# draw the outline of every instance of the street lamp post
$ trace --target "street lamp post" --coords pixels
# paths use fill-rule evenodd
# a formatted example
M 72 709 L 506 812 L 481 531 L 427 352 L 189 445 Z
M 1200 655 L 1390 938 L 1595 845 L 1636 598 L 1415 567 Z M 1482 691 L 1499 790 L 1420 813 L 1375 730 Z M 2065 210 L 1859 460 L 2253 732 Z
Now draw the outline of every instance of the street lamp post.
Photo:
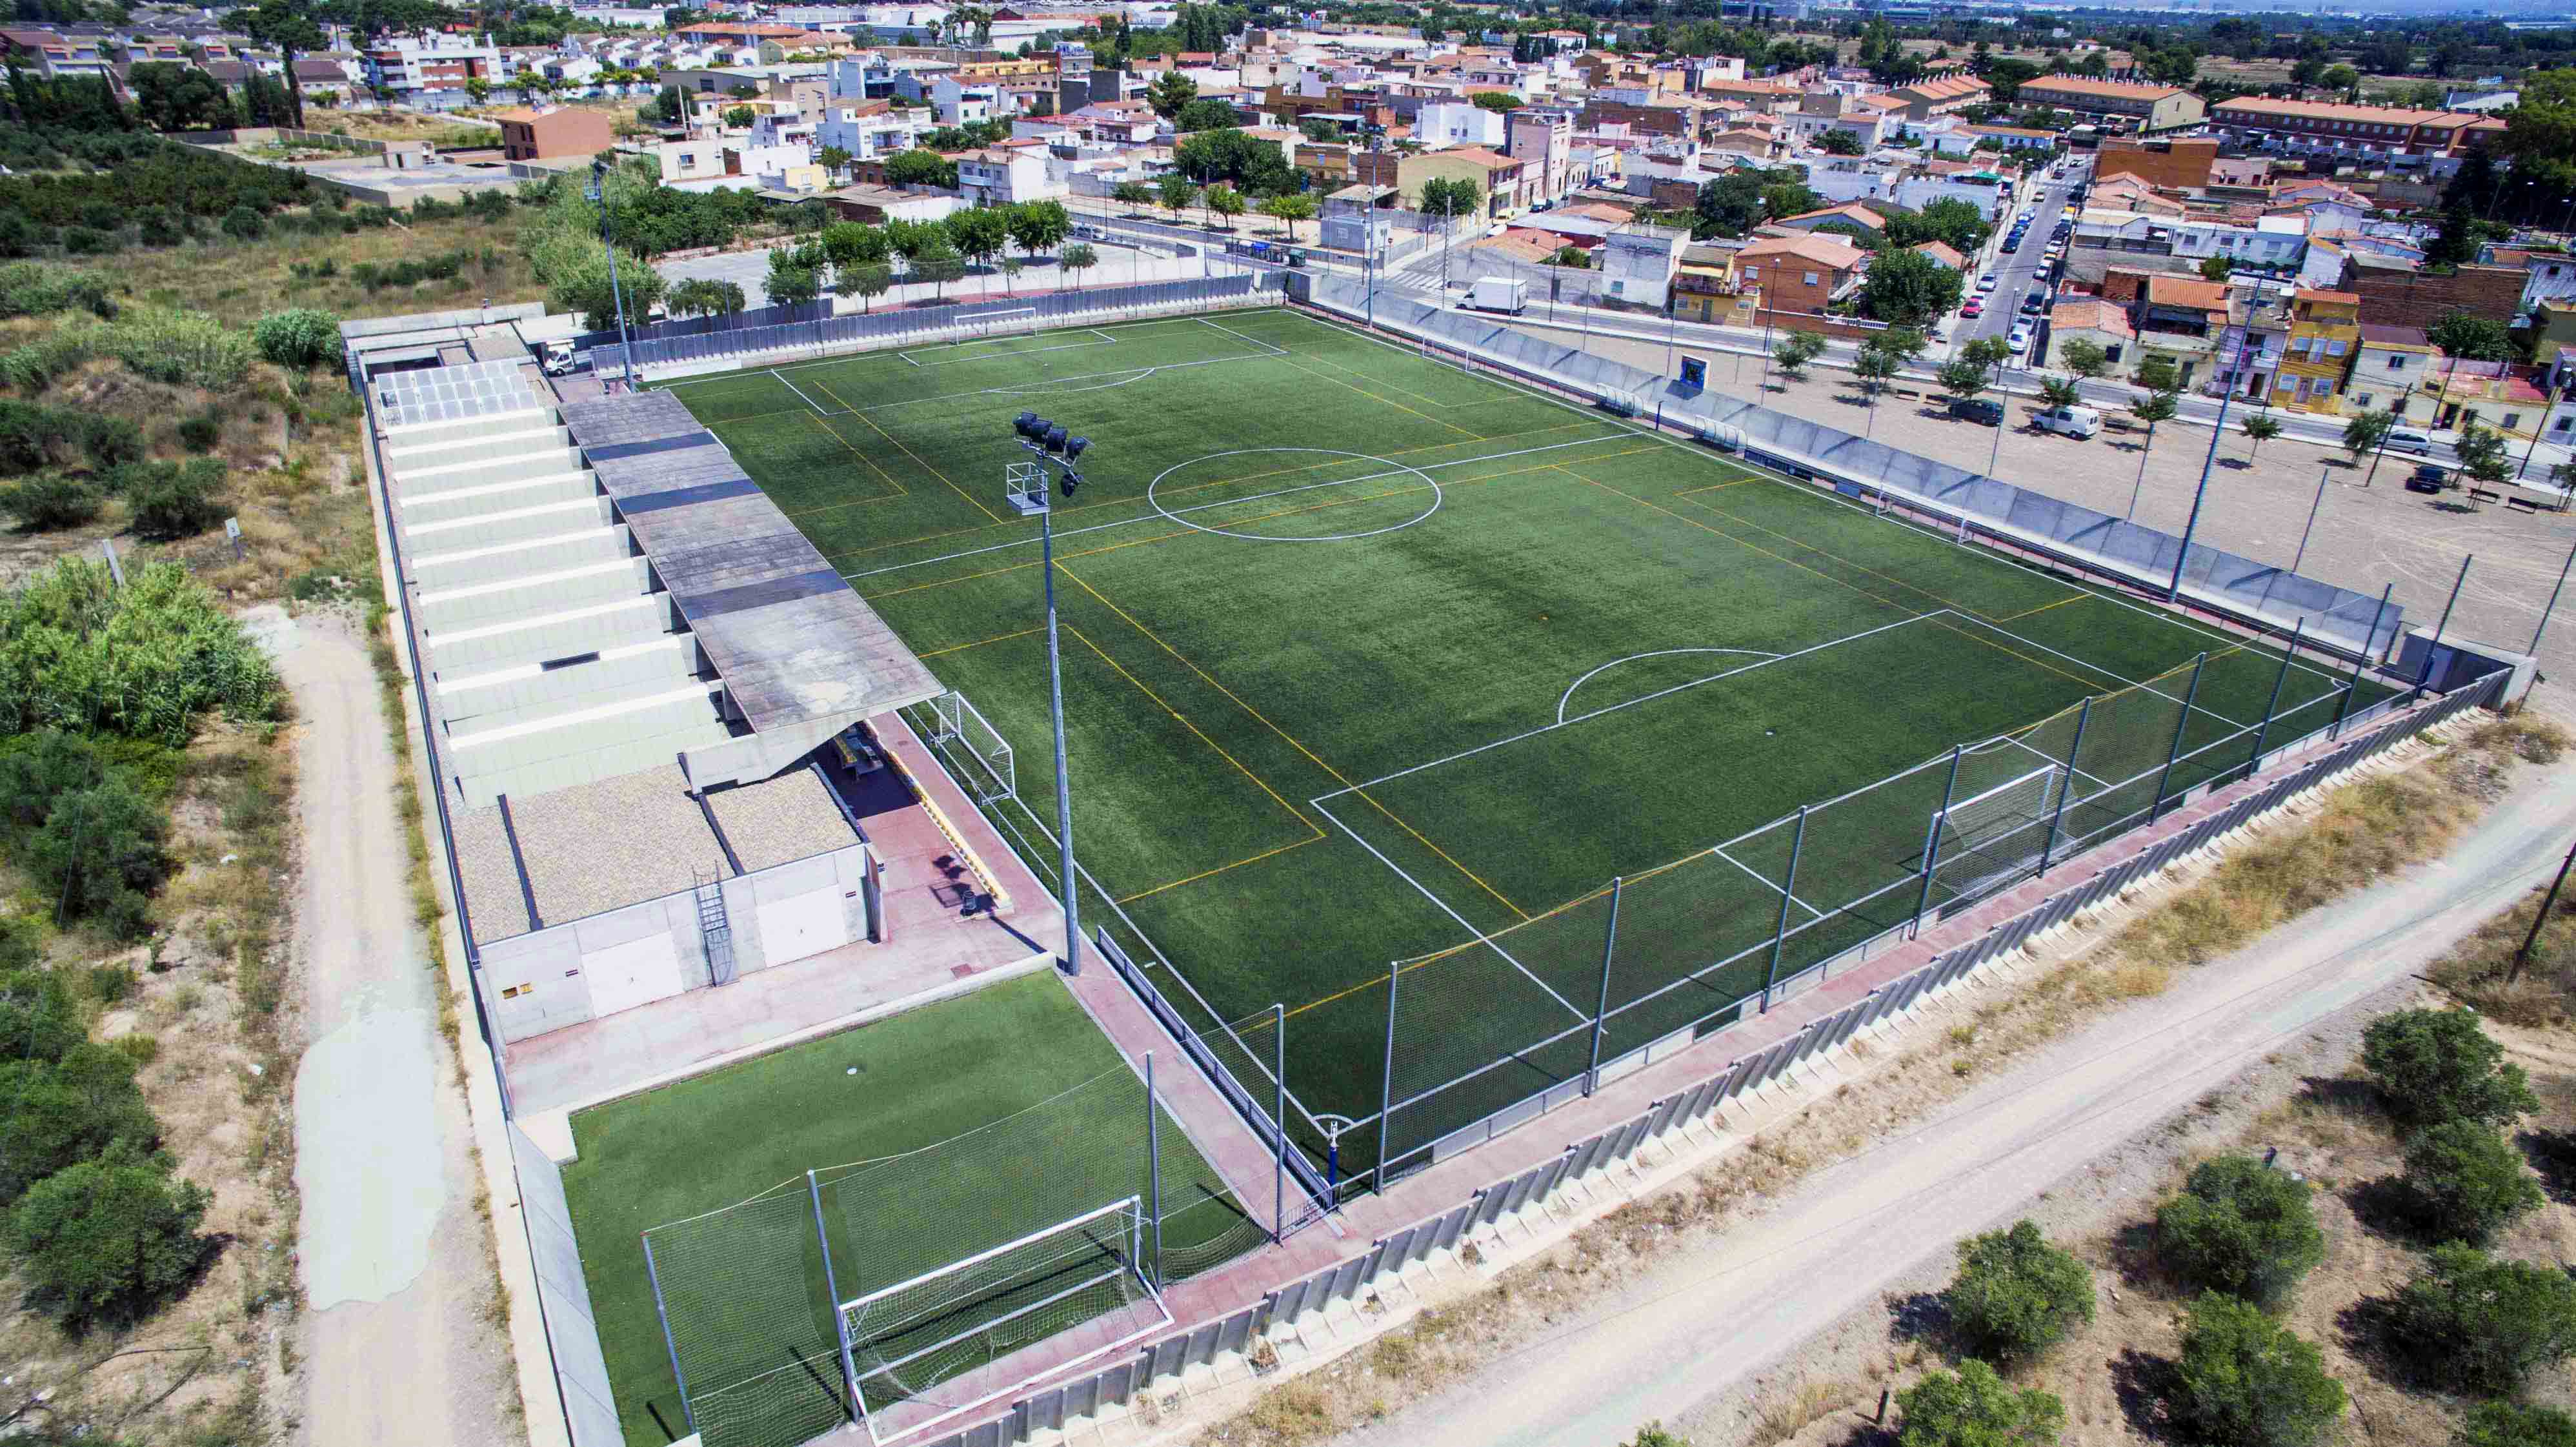
M 2401 396 L 2391 410 L 2391 430 L 2404 419 L 2404 410 L 2416 385 L 2411 381 L 2402 392 Z M 2387 444 L 2388 430 L 2383 430 L 2377 446 L 2374 450 L 2371 467 L 2362 486 L 2366 490 L 2375 479 L 2376 471 Z
M 623 379 L 628 393 L 634 390 L 635 366 L 622 297 L 613 231 L 613 214 L 604 196 L 604 179 L 607 167 L 603 161 L 594 159 L 590 179 L 585 191 L 586 198 L 599 206 L 603 227 L 603 240 L 608 259 L 612 288 L 612 303 L 616 314 L 623 364 Z
M 1034 461 L 1013 465 L 1006 483 L 1009 499 L 1024 515 L 1033 511 L 1040 517 L 1051 719 L 1053 742 L 1060 890 L 1065 919 L 1064 970 L 1069 974 L 1080 974 L 1080 935 L 1076 876 L 1071 841 L 1071 820 L 1052 537 L 1052 509 L 1047 491 L 1049 462 L 1057 466 L 1062 494 L 1069 499 L 1083 480 L 1075 464 L 1091 444 L 1086 437 L 1069 436 L 1066 429 L 1025 410 L 1014 419 L 1013 430 Z
M 2223 436 L 2233 389 L 2222 391 L 2222 404 L 2213 428 L 2213 435 L 2178 550 L 2173 573 L 2168 586 L 2167 601 L 2178 602 L 2180 585 L 2188 560 L 2188 553 L 2202 509 L 2218 446 Z M 2142 457 L 2141 477 L 2144 465 Z

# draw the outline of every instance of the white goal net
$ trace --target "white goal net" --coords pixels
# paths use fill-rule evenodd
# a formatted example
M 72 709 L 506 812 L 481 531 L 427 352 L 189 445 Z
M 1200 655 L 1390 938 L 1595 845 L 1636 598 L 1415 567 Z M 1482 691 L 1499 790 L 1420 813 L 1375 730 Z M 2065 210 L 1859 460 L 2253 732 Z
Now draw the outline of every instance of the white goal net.
M 961 764 L 964 780 L 980 806 L 1017 795 L 1012 747 L 962 694 L 952 691 L 929 700 L 935 723 L 930 744 Z
M 1146 1224 L 1141 1198 L 1130 1197 L 905 1281 L 861 1294 L 839 1306 L 840 1323 L 863 1416 L 874 1442 L 904 1439 L 1037 1381 L 1137 1341 L 1170 1324 L 1172 1317 L 1144 1267 Z
M 2034 870 L 2045 853 L 2048 830 L 2058 805 L 2065 770 L 2050 763 L 2019 777 L 1954 802 L 1939 814 L 1932 832 L 1934 896 L 1941 903 L 1975 899 Z

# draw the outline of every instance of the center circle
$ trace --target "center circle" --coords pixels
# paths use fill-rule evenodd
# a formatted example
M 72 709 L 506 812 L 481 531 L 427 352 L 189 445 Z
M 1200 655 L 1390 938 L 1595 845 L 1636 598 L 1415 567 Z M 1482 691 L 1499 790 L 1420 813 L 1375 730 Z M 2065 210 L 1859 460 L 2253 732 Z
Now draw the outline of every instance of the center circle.
M 1371 454 L 1323 448 L 1278 446 L 1240 449 L 1204 455 L 1167 468 L 1149 483 L 1144 499 L 1156 512 L 1174 522 L 1197 531 L 1244 540 L 1268 542 L 1324 542 L 1357 540 L 1396 531 L 1424 521 L 1439 509 L 1446 497 L 1438 482 L 1423 469 Z M 1422 480 L 1432 491 L 1431 503 L 1419 514 L 1400 523 L 1365 531 L 1311 536 L 1281 536 L 1238 531 L 1197 523 L 1163 506 L 1155 492 L 1164 481 L 1184 469 L 1230 457 L 1271 453 L 1297 453 L 1356 459 L 1384 466 L 1387 475 L 1408 473 Z M 1277 496 L 1370 480 L 1366 477 L 1301 484 L 1257 496 Z M 1184 511 L 1227 506 L 1256 499 L 1240 498 L 1223 502 L 1197 505 Z

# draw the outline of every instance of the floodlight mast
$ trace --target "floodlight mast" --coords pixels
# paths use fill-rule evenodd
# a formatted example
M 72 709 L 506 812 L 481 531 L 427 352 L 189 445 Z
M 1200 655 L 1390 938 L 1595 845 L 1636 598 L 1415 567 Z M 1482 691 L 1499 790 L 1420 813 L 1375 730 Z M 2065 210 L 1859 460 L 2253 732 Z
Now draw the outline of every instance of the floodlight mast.
M 1073 463 L 1090 446 L 1087 438 L 1069 436 L 1066 429 L 1024 410 L 1012 422 L 1021 446 L 1037 458 L 1037 510 L 1041 530 L 1042 566 L 1053 751 L 1060 893 L 1065 929 L 1063 968 L 1068 975 L 1081 974 L 1081 937 L 1078 913 L 1077 884 L 1071 838 L 1071 817 L 1052 538 L 1052 507 L 1045 490 L 1047 461 L 1053 460 L 1061 470 L 1060 489 L 1069 499 L 1082 480 Z M 1014 497 L 1015 506 L 1026 507 L 1023 494 Z

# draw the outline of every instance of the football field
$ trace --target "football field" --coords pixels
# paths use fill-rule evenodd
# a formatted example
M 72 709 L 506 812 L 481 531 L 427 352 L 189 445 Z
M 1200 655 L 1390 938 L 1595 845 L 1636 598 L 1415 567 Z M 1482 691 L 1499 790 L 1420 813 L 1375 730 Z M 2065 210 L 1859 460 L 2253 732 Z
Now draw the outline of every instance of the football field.
M 1084 909 L 1191 1016 L 1267 1104 L 1271 1004 L 1284 1005 L 1291 1127 L 1314 1148 L 1342 1129 L 1345 1176 L 1387 1155 L 1412 1160 L 1432 1141 L 1644 1043 L 1724 1027 L 1763 986 L 1929 911 L 1978 897 L 2062 854 L 2144 821 L 2156 806 L 2381 696 L 2370 682 L 2049 575 L 1639 427 L 1298 312 L 1234 311 L 860 356 L 671 384 L 857 589 L 1011 747 L 1009 775 L 985 781 L 994 817 L 1053 878 L 1053 812 L 1038 527 L 1004 502 L 1014 413 L 1030 408 L 1092 441 L 1079 494 L 1055 504 L 1069 767 Z M 971 732 L 947 744 L 962 779 L 991 764 Z

